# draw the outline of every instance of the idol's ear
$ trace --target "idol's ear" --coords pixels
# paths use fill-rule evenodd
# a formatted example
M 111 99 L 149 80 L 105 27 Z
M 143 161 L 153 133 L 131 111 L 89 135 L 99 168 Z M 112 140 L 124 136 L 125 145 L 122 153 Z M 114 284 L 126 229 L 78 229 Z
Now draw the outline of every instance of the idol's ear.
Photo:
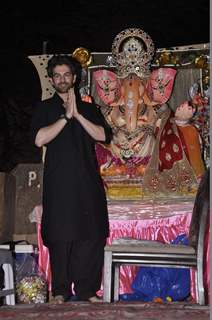
M 94 80 L 96 90 L 99 97 L 106 105 L 109 105 L 119 99 L 121 94 L 121 87 L 120 80 L 119 80 L 114 72 L 104 69 L 93 72 L 93 82 Z
M 147 82 L 146 87 L 146 93 L 149 99 L 154 102 L 161 105 L 167 102 L 171 96 L 175 78 L 176 76 L 177 71 L 175 69 L 171 68 L 159 68 L 154 70 L 153 70 Z

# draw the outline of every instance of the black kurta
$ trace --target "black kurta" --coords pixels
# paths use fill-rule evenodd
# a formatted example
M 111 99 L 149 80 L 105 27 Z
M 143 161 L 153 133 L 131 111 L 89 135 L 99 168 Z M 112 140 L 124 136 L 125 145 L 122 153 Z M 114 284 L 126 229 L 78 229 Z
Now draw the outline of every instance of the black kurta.
M 95 140 L 88 134 L 77 120 L 73 118 L 53 140 L 46 145 L 47 149 L 45 159 L 43 185 L 43 209 L 41 234 L 45 245 L 59 241 L 83 240 L 104 238 L 108 236 L 109 230 L 108 214 L 106 198 L 103 183 L 98 170 L 95 148 Z M 51 98 L 41 102 L 37 105 L 32 121 L 32 130 L 34 142 L 37 133 L 40 128 L 47 126 L 57 121 L 62 113 L 64 113 L 63 100 L 56 94 Z M 111 138 L 111 130 L 105 121 L 101 113 L 95 105 L 79 101 L 77 104 L 78 111 L 87 119 L 94 123 L 104 127 L 106 139 L 105 143 L 109 143 Z

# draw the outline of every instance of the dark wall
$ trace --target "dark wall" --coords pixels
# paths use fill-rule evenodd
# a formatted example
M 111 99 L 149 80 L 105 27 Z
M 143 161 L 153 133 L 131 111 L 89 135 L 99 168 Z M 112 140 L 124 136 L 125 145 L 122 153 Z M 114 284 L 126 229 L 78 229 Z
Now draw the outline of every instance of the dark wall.
M 1 78 L 0 85 L 0 171 L 7 172 L 14 168 L 19 163 L 37 163 L 41 162 L 41 151 L 33 145 L 30 139 L 30 125 L 32 113 L 36 102 L 41 98 L 41 87 L 39 77 L 35 68 L 30 60 L 26 57 L 17 55 L 1 54 L 0 61 Z

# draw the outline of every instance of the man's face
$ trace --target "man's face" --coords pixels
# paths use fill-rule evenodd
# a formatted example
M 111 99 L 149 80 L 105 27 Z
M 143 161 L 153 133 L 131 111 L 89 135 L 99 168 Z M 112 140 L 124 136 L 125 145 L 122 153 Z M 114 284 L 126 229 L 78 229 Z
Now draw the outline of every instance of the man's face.
M 50 80 L 50 81 L 52 85 L 58 93 L 67 93 L 70 88 L 72 88 L 74 84 L 76 79 L 76 75 L 73 75 L 68 65 L 59 65 L 54 68 L 52 79 L 51 77 Z

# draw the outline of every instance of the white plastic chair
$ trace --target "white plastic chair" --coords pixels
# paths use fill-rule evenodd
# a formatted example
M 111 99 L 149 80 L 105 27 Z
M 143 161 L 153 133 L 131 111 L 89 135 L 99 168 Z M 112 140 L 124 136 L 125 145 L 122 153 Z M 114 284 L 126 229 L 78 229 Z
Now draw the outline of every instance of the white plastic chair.
M 4 272 L 4 288 L 2 289 L 0 289 L 0 297 L 5 297 L 6 303 L 8 305 L 15 305 L 15 295 L 14 278 L 13 265 L 13 261 L 12 252 L 6 249 L 0 249 L 0 266 L 1 264 Z

